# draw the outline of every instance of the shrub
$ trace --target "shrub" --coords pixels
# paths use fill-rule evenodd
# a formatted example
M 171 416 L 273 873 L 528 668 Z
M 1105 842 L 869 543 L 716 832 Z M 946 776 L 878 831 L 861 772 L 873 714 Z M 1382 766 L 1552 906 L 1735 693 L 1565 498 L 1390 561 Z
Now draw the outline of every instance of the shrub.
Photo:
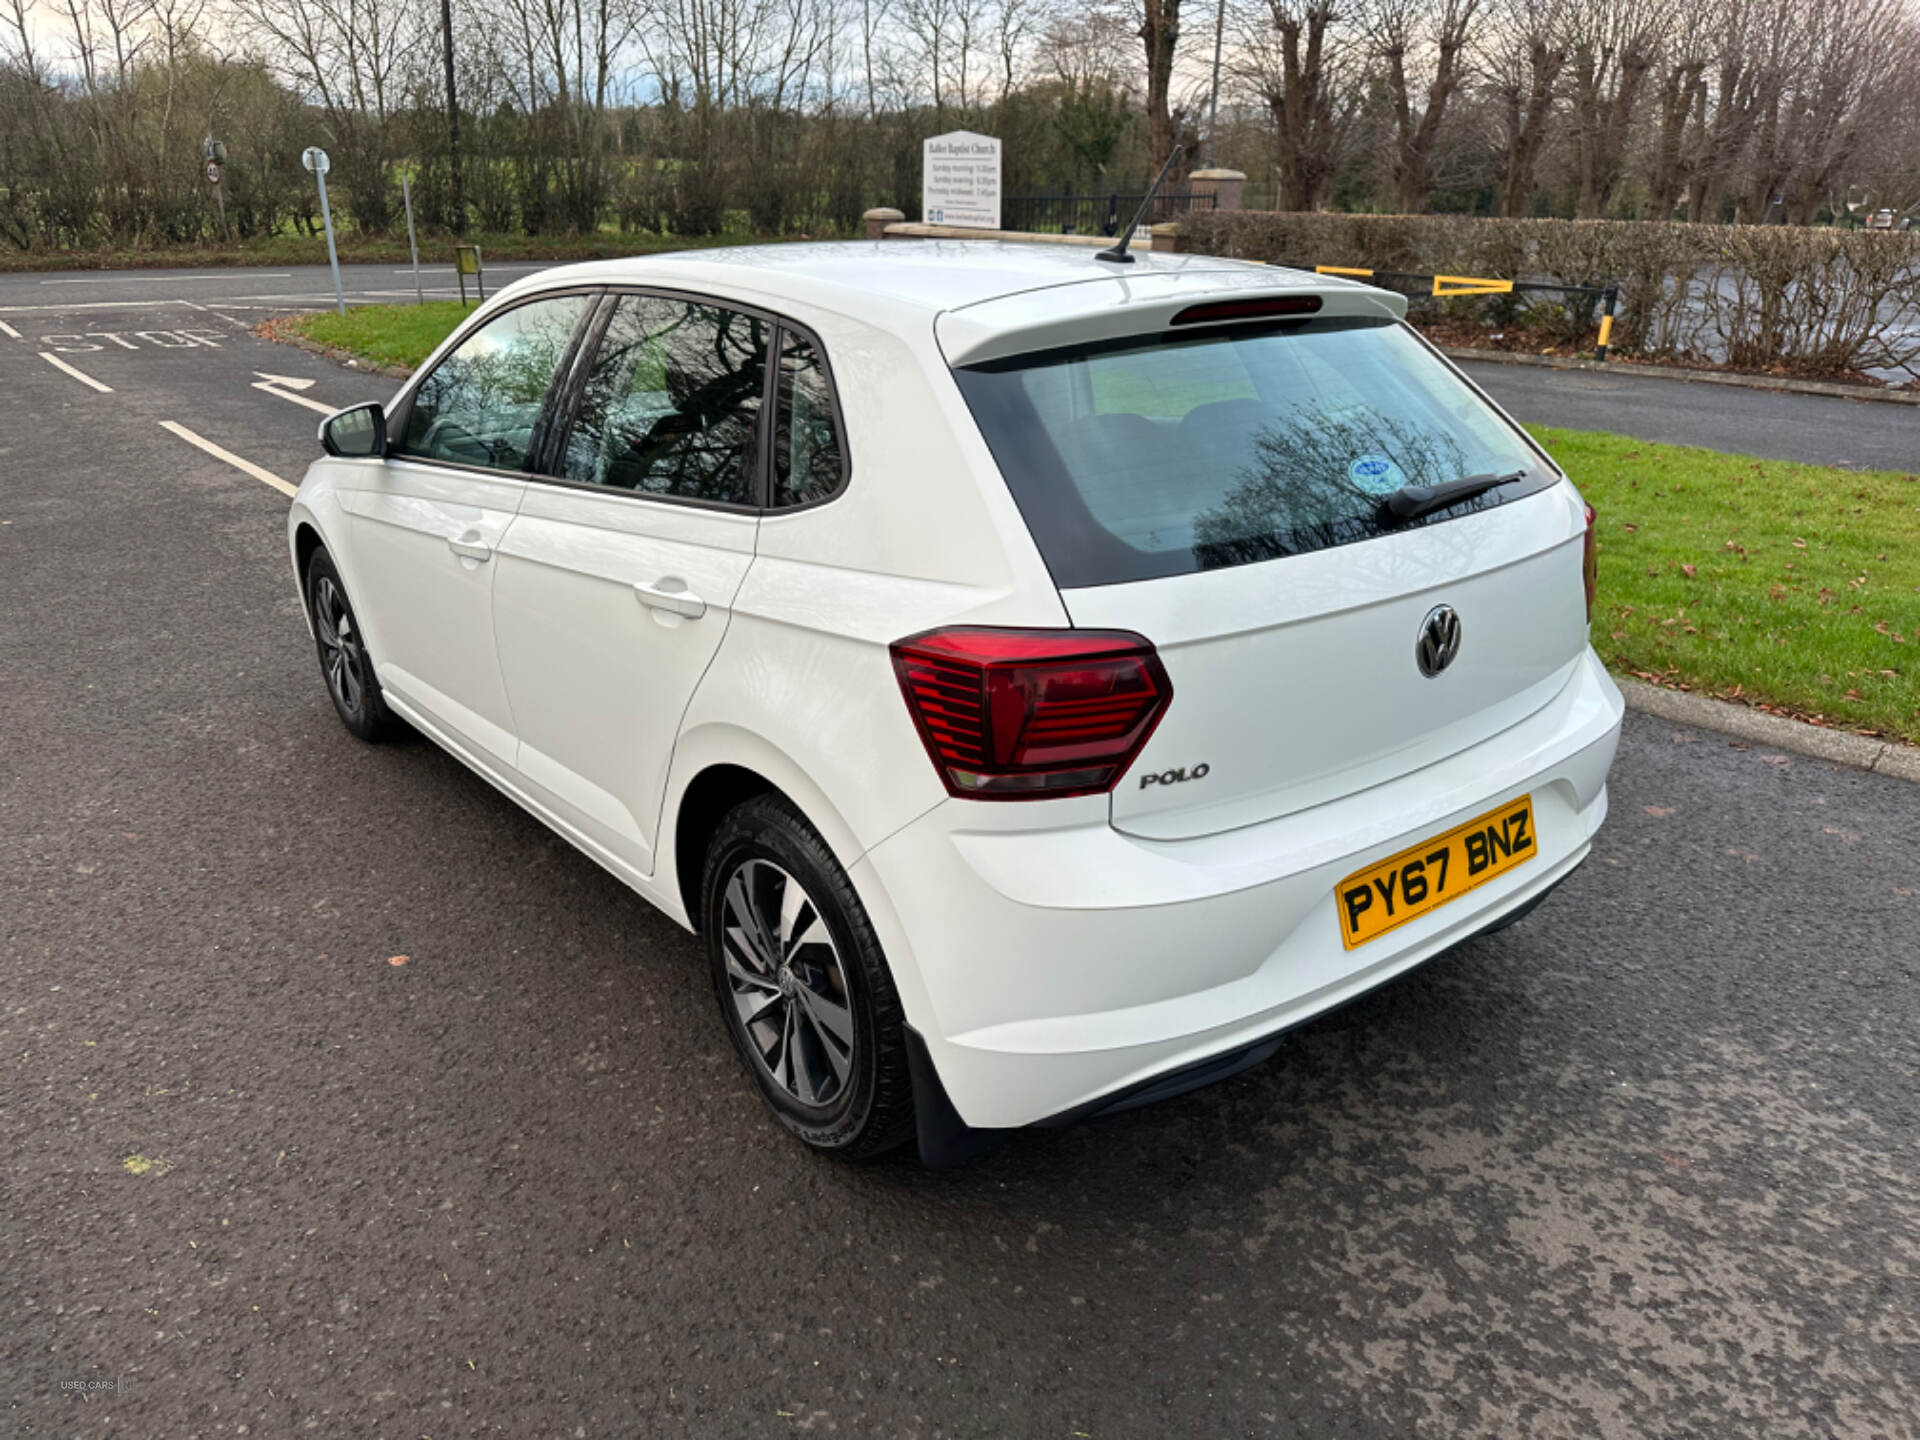
M 1491 276 L 1572 285 L 1621 286 L 1613 343 L 1624 352 L 1810 375 L 1895 370 L 1920 376 L 1920 234 L 1766 226 L 1685 225 L 1655 222 L 1479 219 L 1459 216 L 1383 216 L 1298 213 L 1222 212 L 1189 216 L 1182 229 L 1193 250 L 1272 263 L 1343 265 L 1381 270 Z M 1590 305 L 1566 307 L 1566 322 L 1583 331 L 1592 323 Z M 1493 312 L 1505 320 L 1519 313 L 1514 301 Z

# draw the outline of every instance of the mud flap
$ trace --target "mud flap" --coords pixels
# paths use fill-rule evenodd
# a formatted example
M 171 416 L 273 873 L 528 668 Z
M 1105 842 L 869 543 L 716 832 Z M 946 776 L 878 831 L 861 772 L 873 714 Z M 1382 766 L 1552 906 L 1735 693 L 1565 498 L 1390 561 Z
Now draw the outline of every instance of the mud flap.
M 983 1129 L 968 1126 L 955 1109 L 942 1084 L 923 1038 L 910 1026 L 905 1026 L 906 1048 L 914 1096 L 918 1145 L 922 1163 L 931 1172 L 956 1170 L 999 1147 L 1010 1132 L 1002 1129 Z

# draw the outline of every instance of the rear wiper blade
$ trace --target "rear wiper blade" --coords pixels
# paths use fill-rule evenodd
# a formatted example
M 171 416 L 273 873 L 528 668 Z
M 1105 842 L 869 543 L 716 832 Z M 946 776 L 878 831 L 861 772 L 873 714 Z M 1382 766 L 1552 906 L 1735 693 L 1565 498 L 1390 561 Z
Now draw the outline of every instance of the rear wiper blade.
M 1472 475 L 1434 486 L 1408 485 L 1386 497 L 1381 507 L 1382 519 L 1404 524 L 1420 517 L 1475 497 L 1501 485 L 1523 478 L 1527 472 L 1520 470 L 1508 473 Z

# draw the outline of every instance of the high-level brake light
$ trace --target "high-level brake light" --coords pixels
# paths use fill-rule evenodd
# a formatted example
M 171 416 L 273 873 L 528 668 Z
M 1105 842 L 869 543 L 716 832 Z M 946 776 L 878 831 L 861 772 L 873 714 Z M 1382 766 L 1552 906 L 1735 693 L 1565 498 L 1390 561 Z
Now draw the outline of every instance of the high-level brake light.
M 904 697 L 931 759 L 951 795 L 982 799 L 1039 799 L 1107 792 L 1129 768 L 1169 705 L 1173 689 L 1150 641 L 1129 632 L 960 627 L 933 631 L 894 643 L 890 650 Z

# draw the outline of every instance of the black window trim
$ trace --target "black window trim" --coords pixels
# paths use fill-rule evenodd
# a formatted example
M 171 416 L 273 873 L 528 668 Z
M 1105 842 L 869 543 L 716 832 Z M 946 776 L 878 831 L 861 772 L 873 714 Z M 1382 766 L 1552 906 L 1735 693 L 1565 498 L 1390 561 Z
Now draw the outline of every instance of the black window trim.
M 853 467 L 843 410 L 825 345 L 811 328 L 755 304 L 708 293 L 657 286 L 612 284 L 599 287 L 602 303 L 588 315 L 566 369 L 565 381 L 551 393 L 542 416 L 547 426 L 530 457 L 539 463 L 520 478 L 555 488 L 623 499 L 760 517 L 801 513 L 835 501 L 849 489 Z M 769 322 L 769 350 L 756 435 L 757 458 L 752 501 L 743 503 L 628 490 L 567 479 L 555 473 L 565 439 L 574 425 L 587 376 L 619 300 L 628 295 L 647 296 L 729 310 Z M 841 444 L 841 479 L 834 492 L 802 505 L 772 507 L 772 451 L 777 414 L 779 360 L 788 332 L 814 346 L 834 405 L 834 417 Z
M 834 489 L 824 496 L 799 504 L 775 507 L 771 504 L 773 475 L 774 431 L 771 427 L 768 433 L 766 476 L 767 487 L 763 492 L 767 513 L 785 516 L 808 511 L 836 500 L 847 491 L 851 482 L 853 466 L 844 411 L 825 346 L 812 329 L 782 318 L 778 346 L 770 369 L 772 376 L 770 413 L 773 427 L 778 423 L 778 378 L 787 335 L 792 334 L 813 348 L 819 359 L 820 372 L 828 390 L 840 452 L 840 478 Z
M 483 321 L 456 333 L 458 339 L 443 352 L 431 368 L 423 366 L 406 384 L 388 411 L 389 444 L 383 459 L 500 479 L 523 480 L 538 478 L 531 467 L 546 448 L 556 401 L 568 386 L 581 349 L 583 337 L 600 311 L 599 299 L 606 291 L 601 284 L 563 286 L 531 293 L 488 313 Z M 404 437 L 419 387 L 474 335 L 504 315 L 531 304 L 583 295 L 593 300 L 574 329 L 542 401 L 526 456 L 518 470 L 478 465 L 410 453 L 400 448 L 400 437 Z

